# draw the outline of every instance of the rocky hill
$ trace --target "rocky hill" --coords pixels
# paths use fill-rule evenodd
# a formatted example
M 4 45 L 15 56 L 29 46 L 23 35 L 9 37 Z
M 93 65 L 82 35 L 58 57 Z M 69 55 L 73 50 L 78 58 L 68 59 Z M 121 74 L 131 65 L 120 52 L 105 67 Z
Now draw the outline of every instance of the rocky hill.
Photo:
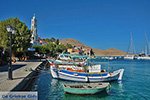
M 111 48 L 104 50 L 97 49 L 87 46 L 75 39 L 67 38 L 69 39 L 60 39 L 59 42 L 63 44 L 69 44 L 77 46 L 82 46 L 84 48 L 92 48 L 93 52 L 94 50 L 95 55 L 104 56 L 123 56 L 127 55 L 127 53 L 123 51 L 113 48 Z

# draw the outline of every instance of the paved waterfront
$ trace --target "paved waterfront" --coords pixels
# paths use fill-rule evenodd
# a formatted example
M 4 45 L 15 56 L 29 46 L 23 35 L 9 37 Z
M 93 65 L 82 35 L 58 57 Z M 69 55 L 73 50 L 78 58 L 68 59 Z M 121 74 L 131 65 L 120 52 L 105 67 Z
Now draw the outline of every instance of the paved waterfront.
M 0 66 L 0 91 L 10 91 L 22 81 L 25 77 L 29 75 L 32 71 L 23 71 L 23 69 L 29 67 L 27 68 L 32 68 L 32 70 L 35 70 L 37 66 L 41 64 L 43 62 L 39 60 L 30 60 L 28 61 L 19 61 L 15 63 L 12 63 L 13 71 L 13 80 L 7 80 L 8 76 L 8 65 L 4 66 Z

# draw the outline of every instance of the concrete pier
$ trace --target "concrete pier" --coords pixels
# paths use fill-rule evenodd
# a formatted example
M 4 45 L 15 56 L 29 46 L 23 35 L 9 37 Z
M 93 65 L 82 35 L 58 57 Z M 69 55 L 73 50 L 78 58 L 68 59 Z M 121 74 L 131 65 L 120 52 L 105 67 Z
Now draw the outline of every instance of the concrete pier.
M 13 80 L 7 80 L 8 78 L 8 67 L 9 65 L 4 66 L 0 66 L 0 92 L 5 91 L 20 91 L 27 87 L 29 80 L 29 79 L 33 79 L 31 77 L 36 73 L 37 67 L 41 66 L 39 65 L 42 64 L 42 61 L 38 60 L 29 60 L 27 61 L 19 61 L 15 63 L 12 63 L 13 73 Z M 23 70 L 27 68 L 32 68 L 32 71 L 25 71 Z

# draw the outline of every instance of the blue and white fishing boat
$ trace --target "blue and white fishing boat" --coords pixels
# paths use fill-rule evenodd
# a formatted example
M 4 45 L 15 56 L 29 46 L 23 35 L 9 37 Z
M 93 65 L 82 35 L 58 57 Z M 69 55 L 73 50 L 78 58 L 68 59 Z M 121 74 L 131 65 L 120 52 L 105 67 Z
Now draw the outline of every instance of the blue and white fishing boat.
M 86 63 L 84 61 L 80 61 L 76 62 L 70 60 L 70 61 L 57 60 L 47 59 L 48 60 L 50 65 L 56 64 L 67 65 L 84 65 Z
M 101 70 L 101 65 L 93 65 L 92 67 L 90 66 L 86 67 L 87 68 L 85 72 L 85 67 L 70 66 L 63 67 L 58 65 L 56 66 L 52 65 L 54 66 L 51 66 L 51 73 L 54 79 L 55 78 L 69 81 L 84 82 L 98 82 L 109 81 L 113 81 L 118 80 L 116 81 L 122 80 L 122 76 L 123 76 L 124 69 L 120 69 L 113 72 L 107 72 L 103 70 Z
M 68 84 L 64 84 L 63 82 L 62 86 L 63 84 L 63 88 L 65 93 L 74 94 L 86 95 L 91 94 L 95 94 L 100 92 L 104 90 L 107 90 L 105 89 L 111 85 L 108 83 L 103 83 L 105 82 L 101 83 L 84 83 L 80 84 L 82 83 Z
M 69 60 L 73 57 L 71 56 L 69 56 L 71 55 L 60 53 L 62 54 L 59 54 L 58 58 L 62 60 Z
M 69 65 L 73 65 L 73 62 L 70 62 L 58 60 L 46 59 L 48 60 L 50 65 L 57 64 L 64 64 L 64 65 L 68 64 Z

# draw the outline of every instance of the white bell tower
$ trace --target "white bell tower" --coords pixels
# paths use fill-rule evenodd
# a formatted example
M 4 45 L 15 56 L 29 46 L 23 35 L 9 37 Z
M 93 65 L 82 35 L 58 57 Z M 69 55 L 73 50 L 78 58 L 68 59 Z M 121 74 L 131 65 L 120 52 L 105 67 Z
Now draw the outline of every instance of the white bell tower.
M 31 29 L 32 33 L 31 40 L 32 46 L 37 45 L 39 45 L 39 42 L 37 32 L 37 20 L 35 16 L 35 13 L 32 20 L 31 18 Z

